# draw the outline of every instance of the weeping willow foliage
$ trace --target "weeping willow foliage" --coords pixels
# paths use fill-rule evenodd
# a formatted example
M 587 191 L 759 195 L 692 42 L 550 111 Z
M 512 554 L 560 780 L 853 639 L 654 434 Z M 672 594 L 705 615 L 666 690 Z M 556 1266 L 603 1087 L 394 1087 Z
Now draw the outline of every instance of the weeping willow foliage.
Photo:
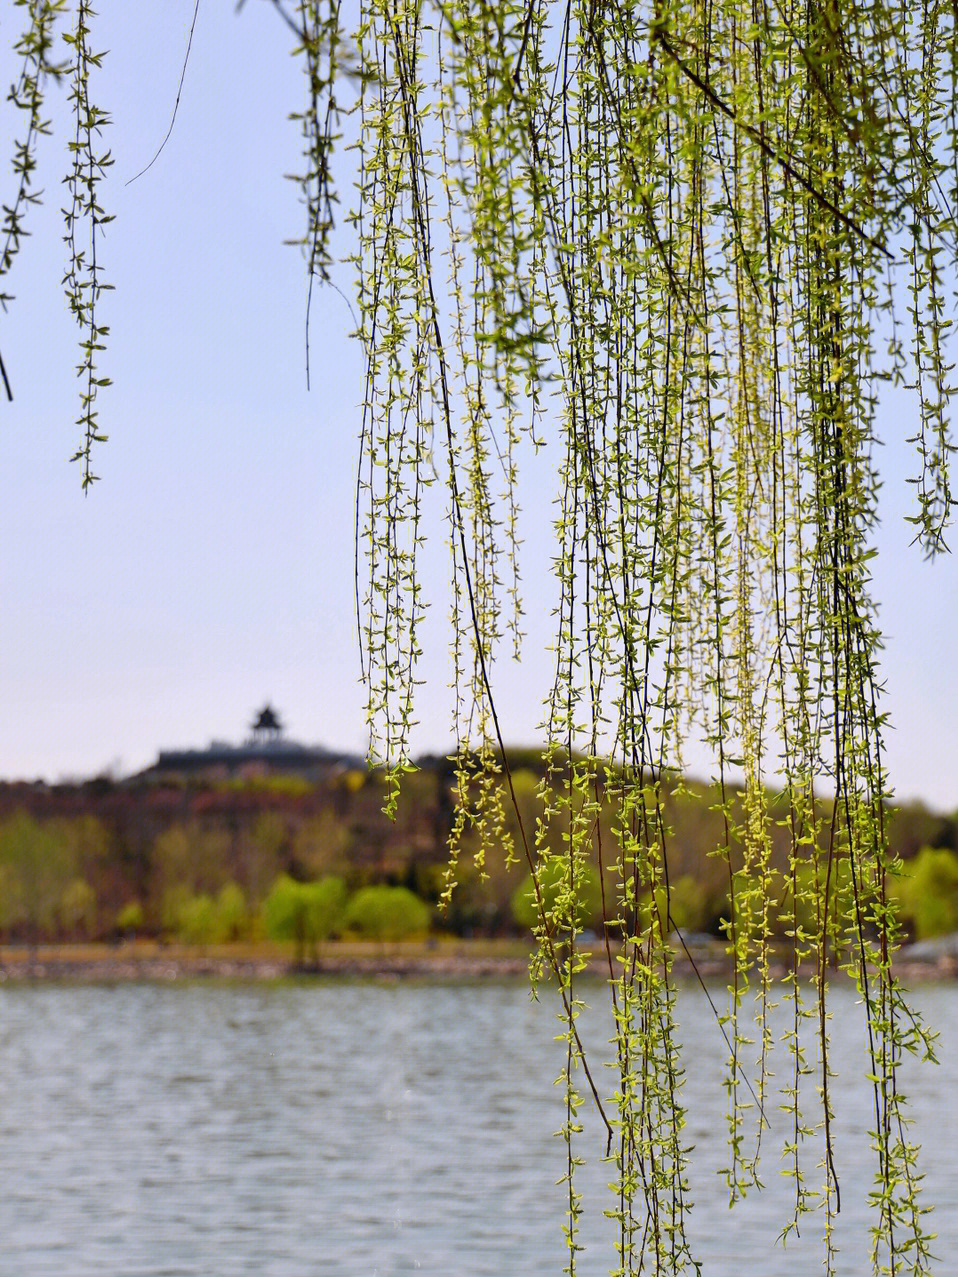
M 444 491 L 449 550 L 458 804 L 447 889 L 454 890 L 459 855 L 512 855 L 529 862 L 539 908 L 535 973 L 553 972 L 565 1047 L 568 1272 L 578 1271 L 583 1103 L 598 1107 L 609 1165 L 619 1274 L 697 1271 L 686 1229 L 688 1187 L 670 895 L 668 796 L 681 794 L 683 747 L 709 747 L 729 886 L 730 998 L 715 1014 L 726 1043 L 730 1199 L 758 1184 L 761 1141 L 771 1110 L 784 1110 L 795 1210 L 785 1232 L 817 1216 L 829 1274 L 840 1194 L 833 1144 L 826 976 L 833 958 L 858 986 L 873 1105 L 873 1272 L 929 1272 L 930 1241 L 897 1078 L 905 1053 L 929 1054 L 930 1040 L 905 1005 L 891 965 L 898 933 L 886 881 L 896 863 L 884 829 L 890 787 L 882 756 L 881 643 L 869 583 L 877 500 L 874 414 L 883 380 L 912 391 L 916 538 L 930 555 L 941 549 L 950 508 L 946 297 L 953 291 L 958 193 L 958 29 L 954 7 L 935 0 L 609 0 L 312 0 L 277 8 L 294 33 L 307 84 L 300 108 L 309 273 L 322 280 L 333 260 L 337 158 L 358 165 L 357 194 L 343 218 L 358 285 L 358 332 L 368 358 L 357 503 L 358 597 L 373 754 L 398 784 L 408 760 L 427 594 L 420 567 L 428 489 Z M 81 457 L 89 483 L 102 330 L 96 318 L 104 114 L 91 104 L 96 66 L 89 5 L 23 0 L 22 77 L 13 97 L 27 124 L 12 164 L 20 189 L 5 211 L 4 275 L 18 248 L 48 78 L 66 78 L 75 109 L 65 289 L 82 331 Z M 505 831 L 512 787 L 494 701 L 494 662 L 518 649 L 521 633 L 518 520 L 521 460 L 544 442 L 558 452 L 554 566 L 559 597 L 541 819 L 510 847 Z M 586 1056 L 578 1029 L 584 961 L 577 898 L 600 872 L 612 1024 L 611 1075 Z M 773 982 L 771 935 L 783 916 L 790 939 L 785 977 Z M 52 61 L 52 25 L 69 12 L 65 61 Z M 773 867 L 773 841 L 786 843 L 785 891 Z

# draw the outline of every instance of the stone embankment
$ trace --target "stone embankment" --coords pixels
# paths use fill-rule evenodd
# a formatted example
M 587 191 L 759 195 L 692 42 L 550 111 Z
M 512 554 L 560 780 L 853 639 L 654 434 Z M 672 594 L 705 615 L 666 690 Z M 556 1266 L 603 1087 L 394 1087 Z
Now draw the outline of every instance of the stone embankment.
M 425 941 L 380 945 L 351 943 L 329 944 L 323 948 L 318 962 L 296 963 L 288 952 L 273 946 L 242 945 L 201 948 L 145 942 L 116 945 L 53 945 L 0 947 L 0 982 L 49 981 L 105 983 L 215 979 L 245 981 L 317 976 L 335 978 L 419 979 L 452 981 L 529 977 L 529 952 L 521 942 L 476 940 L 447 942 Z M 710 977 L 722 976 L 727 969 L 722 945 L 710 954 L 695 954 L 699 974 Z M 605 951 L 596 943 L 586 971 L 597 978 L 609 977 L 609 962 Z M 676 974 L 695 975 L 684 956 L 675 963 Z M 619 972 L 619 963 L 613 960 L 613 968 Z

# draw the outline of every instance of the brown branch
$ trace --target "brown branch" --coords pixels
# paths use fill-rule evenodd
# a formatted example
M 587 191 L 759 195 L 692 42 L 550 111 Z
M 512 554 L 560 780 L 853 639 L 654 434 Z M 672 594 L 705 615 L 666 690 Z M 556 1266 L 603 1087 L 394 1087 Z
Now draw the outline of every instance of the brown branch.
M 894 260 L 893 255 L 886 245 L 872 236 L 852 218 L 841 209 L 791 162 L 788 157 L 781 154 L 765 139 L 760 130 L 748 122 L 739 118 L 735 108 L 718 95 L 708 80 L 701 76 L 681 58 L 659 26 L 653 25 L 650 29 L 650 37 L 658 43 L 684 74 L 702 93 L 712 105 L 752 139 L 768 157 L 803 188 L 820 206 L 828 211 L 856 236 L 889 259 Z

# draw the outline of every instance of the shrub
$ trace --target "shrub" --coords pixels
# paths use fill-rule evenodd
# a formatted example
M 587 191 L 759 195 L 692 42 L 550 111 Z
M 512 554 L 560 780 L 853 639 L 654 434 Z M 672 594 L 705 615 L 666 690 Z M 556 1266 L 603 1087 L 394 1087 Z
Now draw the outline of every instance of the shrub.
M 223 886 L 216 899 L 216 919 L 215 926 L 218 942 L 228 942 L 240 940 L 247 935 L 249 928 L 249 919 L 245 895 L 239 885 L 231 881 Z
M 183 883 L 166 888 L 162 893 L 159 903 L 159 930 L 166 935 L 177 935 L 180 929 L 181 917 L 193 898 L 193 894 L 188 886 Z
M 182 902 L 179 909 L 176 930 L 179 939 L 189 944 L 203 944 L 215 942 L 217 935 L 216 903 L 211 896 L 201 893 L 189 897 Z
M 407 888 L 378 885 L 361 889 L 350 900 L 346 913 L 346 924 L 366 937 L 383 941 L 398 941 L 408 936 L 428 929 L 430 918 L 429 907 Z
M 130 901 L 119 910 L 116 916 L 115 923 L 117 930 L 122 933 L 134 935 L 143 929 L 144 921 L 144 914 L 142 906 L 138 901 Z
M 569 894 L 569 861 L 557 856 L 546 861 L 539 868 L 539 882 L 543 905 L 558 930 L 567 932 L 573 919 L 572 903 Z M 602 915 L 602 896 L 599 875 L 591 865 L 580 861 L 576 865 L 574 888 L 577 902 L 574 919 L 577 928 L 600 924 Z M 523 928 L 534 929 L 540 921 L 532 874 L 528 874 L 511 897 L 511 908 L 514 919 Z
M 702 931 L 707 920 L 707 903 L 705 886 L 690 875 L 682 875 L 671 883 L 669 895 L 669 909 L 672 925 L 684 933 Z

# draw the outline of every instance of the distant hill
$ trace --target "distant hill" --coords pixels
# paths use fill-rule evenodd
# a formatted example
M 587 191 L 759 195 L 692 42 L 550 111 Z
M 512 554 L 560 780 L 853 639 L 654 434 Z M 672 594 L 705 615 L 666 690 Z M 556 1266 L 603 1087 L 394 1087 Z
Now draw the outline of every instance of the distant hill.
M 253 915 L 280 873 L 305 880 L 336 873 L 353 889 L 379 882 L 408 887 L 427 902 L 437 903 L 447 883 L 448 839 L 455 820 L 452 764 L 445 758 L 428 757 L 404 781 L 394 821 L 383 816 L 387 787 L 382 773 L 370 773 L 349 755 L 279 741 L 192 751 L 164 751 L 153 768 L 122 781 L 101 778 L 78 784 L 0 783 L 0 938 L 110 936 L 124 910 L 139 909 L 144 932 L 160 935 L 169 929 L 176 901 L 186 893 L 214 895 L 233 883 Z M 692 929 L 717 934 L 727 908 L 728 868 L 713 852 L 724 841 L 715 788 L 688 780 L 665 800 L 672 882 L 684 882 Z M 455 890 L 443 925 L 461 933 L 499 934 L 515 929 L 509 901 L 527 871 L 523 864 L 507 865 L 496 847 L 481 870 L 474 861 L 481 832 L 467 820 L 463 825 Z M 907 861 L 925 847 L 955 851 L 958 819 L 911 803 L 889 814 L 891 846 Z M 534 750 L 516 750 L 509 753 L 513 785 L 525 828 L 533 831 L 542 812 L 542 765 Z M 596 826 L 596 858 L 608 873 L 615 856 L 609 813 L 603 809 Z M 787 861 L 786 829 L 775 830 L 771 859 L 780 869 Z M 500 839 L 520 843 L 515 813 L 505 805 Z M 559 821 L 548 837 L 561 848 L 563 827 Z

